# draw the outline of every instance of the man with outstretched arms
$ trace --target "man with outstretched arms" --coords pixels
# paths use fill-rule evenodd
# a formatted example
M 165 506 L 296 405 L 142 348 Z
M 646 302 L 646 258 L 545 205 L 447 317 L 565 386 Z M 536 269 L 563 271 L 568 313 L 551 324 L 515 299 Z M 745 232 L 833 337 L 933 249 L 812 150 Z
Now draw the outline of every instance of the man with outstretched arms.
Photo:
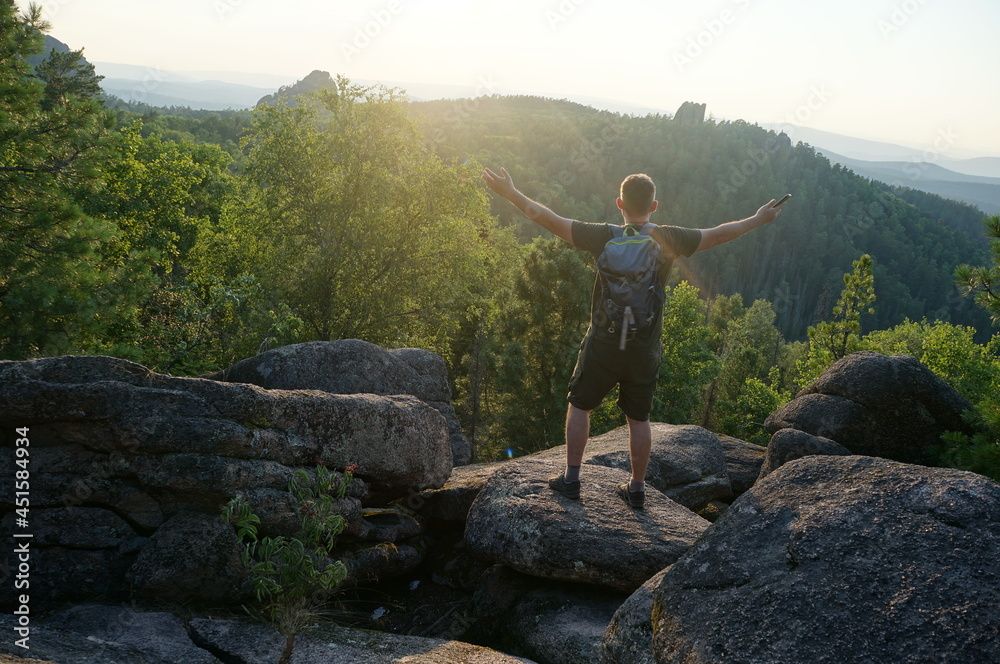
M 623 216 L 622 228 L 616 230 L 611 224 L 582 222 L 563 217 L 519 192 L 505 169 L 497 173 L 486 167 L 482 178 L 490 189 L 513 204 L 532 221 L 576 247 L 601 257 L 610 240 L 626 234 L 651 236 L 658 245 L 655 289 L 658 295 L 650 314 L 638 329 L 624 330 L 625 326 L 609 320 L 604 303 L 606 296 L 601 272 L 597 277 L 591 302 L 591 324 L 583 341 L 569 386 L 566 432 L 567 455 L 565 471 L 548 480 L 552 489 L 572 499 L 580 499 L 580 468 L 589 434 L 589 414 L 616 385 L 619 389 L 618 404 L 628 421 L 632 481 L 617 488 L 618 495 L 633 508 L 642 509 L 644 502 L 644 481 L 650 457 L 651 433 L 649 418 L 662 355 L 661 337 L 664 289 L 674 260 L 728 242 L 772 221 L 781 213 L 773 199 L 747 218 L 704 229 L 650 224 L 650 216 L 658 207 L 653 180 L 645 174 L 630 175 L 622 183 L 616 203 Z

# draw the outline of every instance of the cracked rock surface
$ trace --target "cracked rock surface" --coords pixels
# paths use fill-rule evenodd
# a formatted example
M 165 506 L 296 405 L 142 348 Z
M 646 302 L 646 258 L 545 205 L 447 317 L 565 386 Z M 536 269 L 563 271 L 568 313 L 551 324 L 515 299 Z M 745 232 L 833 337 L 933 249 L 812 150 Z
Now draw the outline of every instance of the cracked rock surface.
M 645 510 L 634 510 L 615 494 L 616 486 L 629 480 L 629 474 L 622 470 L 594 465 L 586 467 L 586 481 L 582 481 L 580 500 L 571 500 L 552 491 L 546 478 L 559 472 L 556 462 L 542 457 L 529 456 L 508 463 L 487 481 L 470 509 L 464 538 L 470 551 L 486 560 L 506 565 L 525 574 L 547 579 L 585 583 L 630 593 L 659 571 L 679 558 L 711 524 L 647 484 Z
M 780 663 L 889 662 L 904 664 L 940 661 L 975 662 L 1000 661 L 1000 640 L 994 608 L 1000 603 L 1000 485 L 975 473 L 905 464 L 884 459 L 858 456 L 811 456 L 786 463 L 744 494 L 667 573 L 653 595 L 653 648 L 657 664 L 689 662 L 765 662 Z

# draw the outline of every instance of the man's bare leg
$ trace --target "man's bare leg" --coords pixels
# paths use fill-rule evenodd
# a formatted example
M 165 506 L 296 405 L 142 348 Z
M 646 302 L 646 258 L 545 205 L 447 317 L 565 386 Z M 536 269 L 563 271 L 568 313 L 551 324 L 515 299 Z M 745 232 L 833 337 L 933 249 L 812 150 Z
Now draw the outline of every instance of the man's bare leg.
M 583 454 L 589 437 L 589 419 L 590 411 L 582 410 L 570 404 L 568 408 L 566 424 L 567 466 L 574 467 L 579 467 L 582 463 Z
M 629 442 L 632 477 L 631 490 L 637 490 L 644 489 L 644 482 L 650 459 L 651 449 L 651 429 L 649 421 L 638 421 L 626 417 L 629 428 Z
M 554 490 L 574 500 L 579 499 L 580 493 L 580 468 L 584 451 L 589 435 L 589 412 L 570 405 L 567 413 L 566 428 L 567 456 L 567 464 L 564 472 L 558 476 L 549 478 L 549 486 Z
M 632 476 L 630 482 L 619 485 L 616 492 L 624 501 L 634 509 L 640 510 L 644 509 L 645 495 L 645 476 L 649 464 L 651 449 L 651 430 L 649 421 L 639 421 L 626 417 L 629 428 L 629 447 Z

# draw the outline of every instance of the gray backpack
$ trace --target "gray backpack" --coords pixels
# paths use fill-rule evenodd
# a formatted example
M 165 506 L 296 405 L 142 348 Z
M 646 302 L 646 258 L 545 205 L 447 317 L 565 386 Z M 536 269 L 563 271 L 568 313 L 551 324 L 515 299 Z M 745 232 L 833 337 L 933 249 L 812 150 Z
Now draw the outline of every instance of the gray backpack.
M 597 260 L 601 291 L 600 305 L 594 313 L 593 323 L 597 331 L 620 336 L 619 348 L 624 350 L 629 339 L 656 319 L 663 302 L 663 289 L 660 284 L 657 273 L 660 250 L 659 243 L 650 235 L 657 224 L 647 223 L 640 229 L 611 225 L 612 236 Z

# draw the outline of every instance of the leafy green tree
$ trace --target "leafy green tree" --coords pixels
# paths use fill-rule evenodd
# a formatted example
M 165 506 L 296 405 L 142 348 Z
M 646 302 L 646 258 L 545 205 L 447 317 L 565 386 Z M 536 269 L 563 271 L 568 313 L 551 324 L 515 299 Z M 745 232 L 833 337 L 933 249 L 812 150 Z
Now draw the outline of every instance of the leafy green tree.
M 663 323 L 663 358 L 651 416 L 652 420 L 678 424 L 698 421 L 704 408 L 704 400 L 708 385 L 718 374 L 721 364 L 711 349 L 711 332 L 705 321 L 706 304 L 698 298 L 699 289 L 682 280 L 668 292 L 664 308 Z
M 861 348 L 861 316 L 866 313 L 874 315 L 875 309 L 870 306 L 875 300 L 873 262 L 870 255 L 865 254 L 852 263 L 854 271 L 843 276 L 844 287 L 838 300 L 833 309 L 833 320 L 817 324 L 809 329 L 809 353 L 802 366 L 801 373 L 803 380 L 810 382 L 816 378 L 833 362 Z
M 244 142 L 247 153 L 241 198 L 226 206 L 217 228 L 205 235 L 202 256 L 212 256 L 202 270 L 231 277 L 249 273 L 302 321 L 306 339 L 361 338 L 384 345 L 422 345 L 447 355 L 469 312 L 477 310 L 488 297 L 482 287 L 495 261 L 513 246 L 509 235 L 496 229 L 474 163 L 447 165 L 427 151 L 411 121 L 404 115 L 400 93 L 379 87 L 359 87 L 340 77 L 335 90 L 321 91 L 293 108 L 280 104 L 255 110 L 252 130 Z
M 98 335 L 112 317 L 115 304 L 103 290 L 115 275 L 101 269 L 98 248 L 114 236 L 115 226 L 84 215 L 78 201 L 98 185 L 113 120 L 96 96 L 97 78 L 78 52 L 52 53 L 33 70 L 26 58 L 41 51 L 46 24 L 41 20 L 41 9 L 34 5 L 24 14 L 20 14 L 13 3 L 0 3 L 0 137 L 0 356 L 11 358 L 73 351 L 81 337 Z
M 971 335 L 965 330 L 959 330 L 959 343 L 936 344 L 931 358 L 953 375 L 958 374 L 961 378 L 956 387 L 975 403 L 975 410 L 967 412 L 967 419 L 976 431 L 972 436 L 959 432 L 950 432 L 944 436 L 940 457 L 941 462 L 956 467 L 981 473 L 1000 482 L 1000 335 L 996 335 L 985 347 L 970 349 Z M 994 325 L 1000 325 L 1000 291 L 1000 215 L 986 218 L 987 236 L 991 239 L 992 265 L 987 267 L 958 266 L 954 276 L 961 290 L 967 295 L 972 295 L 980 306 L 989 312 Z M 960 344 L 965 347 L 957 352 L 947 352 Z M 971 372 L 966 369 L 966 364 L 972 364 L 975 369 Z M 944 352 L 938 349 L 944 345 Z
M 742 308 L 742 299 L 738 294 L 731 297 L 720 297 L 713 302 L 710 314 L 710 328 L 715 329 L 713 345 L 720 362 L 719 373 L 709 387 L 702 424 L 714 431 L 742 438 L 767 442 L 760 425 L 768 415 L 790 399 L 790 393 L 782 388 L 777 364 L 784 351 L 782 337 L 775 325 L 775 313 L 770 302 L 757 299 L 749 309 Z
M 489 449 L 484 449 L 484 456 L 497 456 L 510 447 L 518 456 L 563 443 L 568 387 L 581 341 L 589 323 L 589 296 L 594 276 L 580 252 L 572 250 L 562 240 L 538 238 L 524 250 L 521 273 L 516 275 L 510 299 L 500 311 L 499 325 L 492 352 L 495 364 L 490 372 L 494 376 L 490 397 L 491 420 Z
M 123 265 L 131 256 L 144 252 L 150 263 L 147 267 L 161 276 L 180 271 L 195 243 L 201 226 L 219 219 L 223 202 L 235 192 L 228 166 L 231 160 L 228 154 L 216 146 L 195 144 L 189 141 L 167 141 L 156 135 L 142 137 L 142 122 L 137 120 L 114 135 L 115 158 L 106 165 L 103 176 L 103 188 L 85 202 L 85 209 L 90 215 L 114 220 L 120 232 L 102 250 L 108 260 Z
M 979 402 L 976 409 L 967 412 L 967 421 L 977 430 L 971 435 L 959 432 L 947 432 L 942 437 L 942 444 L 938 452 L 938 462 L 945 465 L 982 474 L 1000 482 L 1000 402 L 994 394 Z
M 791 392 L 780 387 L 781 382 L 778 367 L 774 366 L 766 378 L 747 377 L 732 399 L 720 400 L 713 422 L 710 427 L 712 431 L 733 436 L 748 441 L 766 446 L 771 436 L 763 428 L 763 423 L 768 416 L 791 399 Z
M 247 274 L 229 278 L 200 267 L 213 261 L 193 251 L 200 235 L 218 223 L 223 205 L 234 195 L 234 181 L 228 170 L 230 156 L 215 145 L 198 145 L 190 141 L 168 141 L 155 134 L 143 138 L 141 121 L 137 120 L 115 133 L 115 158 L 105 166 L 102 188 L 87 198 L 83 209 L 92 216 L 114 220 L 119 232 L 100 247 L 104 269 L 123 275 L 107 285 L 107 290 L 119 303 L 114 319 L 102 336 L 92 341 L 85 350 L 125 357 L 164 372 L 190 375 L 212 370 L 255 352 L 273 325 L 294 318 L 279 306 L 271 307 L 259 282 Z

